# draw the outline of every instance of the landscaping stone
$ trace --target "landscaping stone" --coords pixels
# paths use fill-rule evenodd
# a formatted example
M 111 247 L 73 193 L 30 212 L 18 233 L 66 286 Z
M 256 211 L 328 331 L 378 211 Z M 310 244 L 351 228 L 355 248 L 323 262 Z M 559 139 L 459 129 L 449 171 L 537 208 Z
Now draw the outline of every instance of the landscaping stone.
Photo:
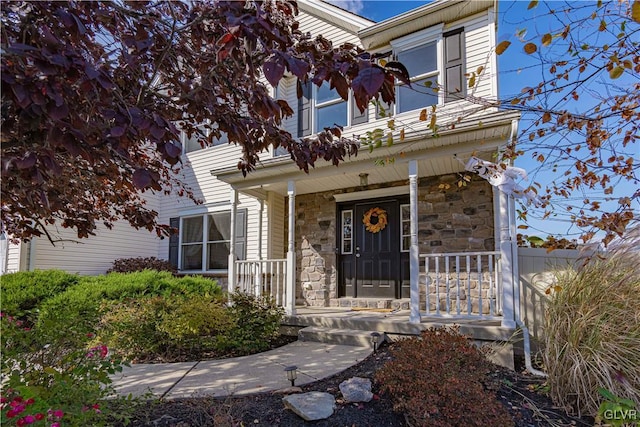
M 336 405 L 334 396 L 328 393 L 320 392 L 310 392 L 308 393 L 290 395 L 283 398 L 284 405 L 306 421 L 314 421 L 328 418 L 333 415 Z
M 371 391 L 372 384 L 369 378 L 353 377 L 339 384 L 339 388 L 346 402 L 356 403 L 359 402 L 370 402 L 374 394 Z

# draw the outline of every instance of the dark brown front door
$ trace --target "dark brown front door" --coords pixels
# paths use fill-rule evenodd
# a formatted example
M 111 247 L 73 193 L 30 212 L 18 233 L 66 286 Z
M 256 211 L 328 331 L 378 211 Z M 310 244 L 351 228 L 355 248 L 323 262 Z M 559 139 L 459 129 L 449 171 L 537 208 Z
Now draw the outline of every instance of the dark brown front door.
M 345 245 L 343 240 L 338 244 L 341 251 L 339 258 L 339 276 L 341 292 L 341 296 L 354 297 L 400 298 L 400 285 L 403 268 L 400 246 L 400 201 L 395 199 L 372 202 L 357 202 L 339 207 L 340 220 L 346 216 L 341 212 L 353 212 L 351 223 L 352 241 Z M 363 220 L 372 209 L 376 212 L 383 212 L 386 216 L 386 225 L 379 232 L 374 226 L 367 230 L 367 225 Z M 380 219 L 370 214 L 368 223 L 375 225 Z M 344 232 L 344 220 L 342 220 L 342 231 Z

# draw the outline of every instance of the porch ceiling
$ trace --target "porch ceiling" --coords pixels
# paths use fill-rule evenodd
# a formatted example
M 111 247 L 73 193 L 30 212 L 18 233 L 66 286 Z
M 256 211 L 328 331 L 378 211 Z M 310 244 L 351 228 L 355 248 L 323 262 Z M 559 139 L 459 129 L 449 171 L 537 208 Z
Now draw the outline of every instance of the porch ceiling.
M 306 194 L 360 186 L 361 173 L 367 173 L 369 185 L 408 179 L 408 162 L 416 159 L 418 163 L 418 173 L 420 177 L 435 176 L 463 171 L 464 166 L 458 159 L 465 162 L 471 154 L 481 157 L 490 155 L 507 142 L 512 129 L 512 120 L 518 120 L 518 113 L 499 113 L 483 117 L 483 124 L 480 128 L 476 122 L 471 126 L 460 125 L 456 129 L 442 131 L 438 138 L 420 136 L 397 143 L 390 147 L 378 148 L 371 153 L 366 149 L 361 149 L 357 156 L 346 160 L 336 167 L 328 162 L 319 161 L 313 169 L 307 174 L 300 170 L 288 156 L 264 160 L 256 169 L 245 177 L 235 168 L 210 171 L 216 178 L 231 185 L 239 191 L 257 195 L 264 195 L 267 190 L 283 195 L 287 195 L 287 184 L 289 180 L 296 181 L 296 194 Z M 392 163 L 388 163 L 384 166 L 376 165 L 376 160 L 394 159 Z

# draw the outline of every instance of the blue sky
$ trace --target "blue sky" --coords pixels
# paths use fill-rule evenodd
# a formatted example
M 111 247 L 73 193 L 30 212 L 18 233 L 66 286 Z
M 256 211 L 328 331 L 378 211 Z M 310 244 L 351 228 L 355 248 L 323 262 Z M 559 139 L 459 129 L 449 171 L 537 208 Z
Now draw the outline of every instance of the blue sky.
M 513 44 L 507 52 L 499 57 L 499 89 L 501 98 L 520 93 L 522 88 L 539 82 L 542 75 L 539 64 L 536 68 L 535 58 L 524 53 L 518 39 L 517 33 L 524 28 L 535 34 L 545 34 L 550 24 L 547 17 L 536 20 L 536 15 L 544 12 L 544 8 L 528 10 L 529 0 L 500 0 L 498 8 L 498 42 L 509 39 Z M 429 3 L 429 1 L 330 0 L 330 2 L 374 21 L 380 21 Z M 530 208 L 528 225 L 531 227 L 523 233 L 542 237 L 551 234 L 576 238 L 582 233 L 568 221 L 568 214 L 555 214 L 543 221 L 536 219 L 536 212 L 539 217 L 542 213 Z M 551 173 L 526 155 L 518 160 L 517 165 L 526 169 L 533 180 L 545 184 L 550 181 Z M 629 193 L 634 191 L 633 186 L 638 184 L 623 183 L 616 187 L 616 191 L 621 190 Z M 577 194 L 571 202 L 580 207 L 583 199 L 596 194 Z M 521 123 L 521 129 L 528 124 L 526 114 Z M 554 5 L 567 5 L 563 2 L 545 2 Z M 635 156 L 640 157 L 639 147 L 635 146 Z M 637 213 L 640 207 L 636 204 L 634 207 Z M 576 109 L 584 107 L 576 105 Z M 584 98 L 580 102 L 586 102 Z

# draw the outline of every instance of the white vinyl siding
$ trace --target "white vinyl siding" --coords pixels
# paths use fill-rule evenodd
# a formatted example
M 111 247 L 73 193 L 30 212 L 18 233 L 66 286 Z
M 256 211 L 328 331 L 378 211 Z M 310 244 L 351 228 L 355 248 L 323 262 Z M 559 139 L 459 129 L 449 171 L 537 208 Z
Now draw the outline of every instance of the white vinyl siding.
M 154 232 L 133 229 L 126 221 L 117 221 L 111 230 L 99 225 L 95 235 L 85 239 L 78 239 L 77 235 L 73 230 L 48 228 L 53 237 L 63 240 L 53 245 L 45 238 L 37 238 L 32 241 L 31 270 L 61 269 L 71 273 L 78 273 L 82 275 L 94 275 L 103 274 L 111 267 L 114 260 L 121 258 L 147 257 L 156 256 L 159 239 Z

